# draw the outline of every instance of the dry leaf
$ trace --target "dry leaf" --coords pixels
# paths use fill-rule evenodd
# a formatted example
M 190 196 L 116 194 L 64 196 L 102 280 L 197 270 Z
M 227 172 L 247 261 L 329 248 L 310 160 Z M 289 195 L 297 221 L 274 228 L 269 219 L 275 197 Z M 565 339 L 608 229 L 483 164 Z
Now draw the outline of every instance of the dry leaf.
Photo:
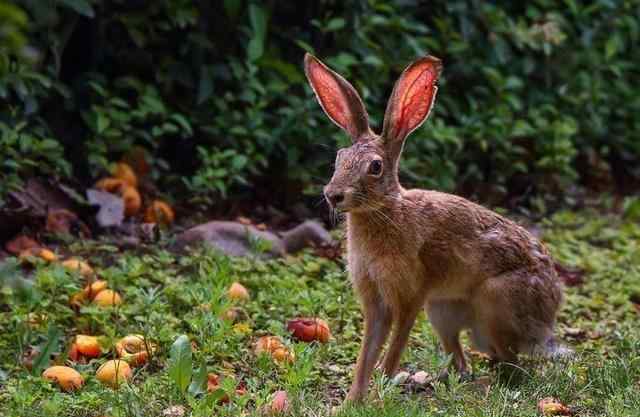
M 109 192 L 90 189 L 86 192 L 88 201 L 90 205 L 99 207 L 98 213 L 96 215 L 96 221 L 100 227 L 109 227 L 120 226 L 124 219 L 124 213 L 125 209 L 124 202 L 120 197 Z
M 45 228 L 47 232 L 55 234 L 67 234 L 87 238 L 91 236 L 90 229 L 81 221 L 77 215 L 69 210 L 63 209 L 53 209 L 48 212 L 46 222 L 46 226 Z

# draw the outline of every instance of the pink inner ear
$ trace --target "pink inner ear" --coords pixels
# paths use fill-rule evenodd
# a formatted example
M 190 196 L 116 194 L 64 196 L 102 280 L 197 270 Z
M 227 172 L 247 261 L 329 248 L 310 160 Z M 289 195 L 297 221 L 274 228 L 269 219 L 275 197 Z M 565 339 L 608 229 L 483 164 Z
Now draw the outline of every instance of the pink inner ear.
M 314 61 L 310 61 L 308 68 L 308 75 L 312 83 L 319 100 L 328 116 L 344 129 L 348 129 L 348 123 L 350 119 L 349 111 L 346 105 L 347 99 L 343 94 L 343 92 L 335 78 L 320 64 Z
M 403 75 L 396 89 L 398 96 L 393 98 L 396 102 L 394 114 L 392 116 L 392 127 L 391 136 L 394 138 L 403 138 L 420 125 L 426 118 L 431 110 L 437 89 L 435 83 L 439 74 L 439 68 L 437 64 L 432 61 L 427 61 L 408 69 Z

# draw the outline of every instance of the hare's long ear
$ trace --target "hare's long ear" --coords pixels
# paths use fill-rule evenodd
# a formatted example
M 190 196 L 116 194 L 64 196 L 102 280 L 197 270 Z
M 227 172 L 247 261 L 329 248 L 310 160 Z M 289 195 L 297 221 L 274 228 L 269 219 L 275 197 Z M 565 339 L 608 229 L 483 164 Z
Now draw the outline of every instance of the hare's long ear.
M 371 136 L 369 126 L 368 115 L 362 101 L 353 86 L 341 76 L 330 69 L 315 57 L 307 53 L 304 60 L 304 67 L 307 78 L 320 104 L 327 115 L 333 122 L 347 132 L 351 137 L 354 143 L 360 140 L 366 140 Z
M 382 137 L 392 153 L 392 158 L 398 158 L 401 152 L 404 141 L 408 135 L 420 126 L 427 118 L 433 106 L 437 90 L 436 82 L 442 69 L 441 60 L 432 56 L 426 56 L 410 64 L 403 72 L 395 85 L 387 106 L 383 126 Z

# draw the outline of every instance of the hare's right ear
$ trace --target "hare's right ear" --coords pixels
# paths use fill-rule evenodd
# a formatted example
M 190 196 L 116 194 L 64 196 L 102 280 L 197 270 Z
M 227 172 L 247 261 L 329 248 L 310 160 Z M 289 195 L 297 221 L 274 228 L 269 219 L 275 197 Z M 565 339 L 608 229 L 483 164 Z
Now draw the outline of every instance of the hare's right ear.
M 442 70 L 441 60 L 432 56 L 426 56 L 412 63 L 405 69 L 396 83 L 388 103 L 383 124 L 382 136 L 390 152 L 392 159 L 397 159 L 401 153 L 404 142 L 407 136 L 421 125 L 428 117 L 434 103 L 437 91 L 436 83 Z
M 307 53 L 304 60 L 305 74 L 322 108 L 330 119 L 350 135 L 354 143 L 367 138 L 371 136 L 368 119 L 368 115 L 362 101 L 353 86 L 341 76 L 330 69 L 315 57 Z

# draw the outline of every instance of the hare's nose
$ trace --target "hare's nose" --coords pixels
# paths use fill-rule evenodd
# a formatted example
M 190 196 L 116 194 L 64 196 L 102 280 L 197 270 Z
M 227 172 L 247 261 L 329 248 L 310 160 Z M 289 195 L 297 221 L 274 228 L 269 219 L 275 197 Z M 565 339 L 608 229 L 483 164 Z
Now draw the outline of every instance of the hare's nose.
M 329 201 L 330 205 L 334 207 L 343 201 L 344 201 L 344 193 L 340 192 L 326 192 L 325 195 L 326 199 Z

